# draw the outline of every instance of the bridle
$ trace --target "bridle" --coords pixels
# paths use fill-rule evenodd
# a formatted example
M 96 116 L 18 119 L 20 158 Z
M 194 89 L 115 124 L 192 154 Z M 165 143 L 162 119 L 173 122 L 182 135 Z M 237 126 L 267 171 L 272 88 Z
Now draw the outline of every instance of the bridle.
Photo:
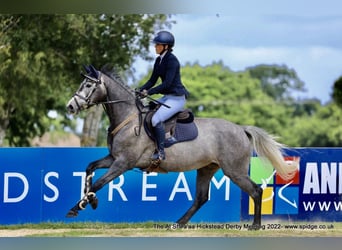
M 87 106 L 86 108 L 88 108 L 95 105 L 104 104 L 112 104 L 129 101 L 129 99 L 123 99 L 107 101 L 97 102 L 90 102 L 92 96 L 96 90 L 98 86 L 102 84 L 105 86 L 101 79 L 97 79 L 88 75 L 81 73 L 82 76 L 88 80 L 82 84 L 81 89 L 85 84 L 90 83 L 97 85 L 86 95 L 88 96 L 84 96 L 78 93 L 80 91 L 78 90 L 73 96 L 74 100 L 79 110 L 81 110 L 82 109 L 78 102 L 76 97 L 77 97 L 85 101 Z

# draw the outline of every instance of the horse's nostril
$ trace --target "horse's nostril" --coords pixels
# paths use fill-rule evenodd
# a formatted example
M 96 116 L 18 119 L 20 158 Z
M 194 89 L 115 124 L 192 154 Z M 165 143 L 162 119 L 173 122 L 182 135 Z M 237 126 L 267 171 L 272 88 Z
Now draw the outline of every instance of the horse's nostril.
M 67 108 L 68 112 L 73 113 L 74 111 L 74 109 L 72 105 L 68 105 Z

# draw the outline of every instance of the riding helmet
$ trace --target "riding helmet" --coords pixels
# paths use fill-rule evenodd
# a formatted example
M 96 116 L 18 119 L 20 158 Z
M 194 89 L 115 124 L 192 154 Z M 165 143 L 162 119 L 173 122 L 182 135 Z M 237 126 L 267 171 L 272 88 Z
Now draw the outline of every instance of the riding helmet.
M 157 44 L 161 44 L 170 45 L 168 46 L 173 47 L 175 43 L 175 40 L 173 34 L 167 31 L 161 31 L 157 33 L 157 34 L 153 40 L 154 43 Z

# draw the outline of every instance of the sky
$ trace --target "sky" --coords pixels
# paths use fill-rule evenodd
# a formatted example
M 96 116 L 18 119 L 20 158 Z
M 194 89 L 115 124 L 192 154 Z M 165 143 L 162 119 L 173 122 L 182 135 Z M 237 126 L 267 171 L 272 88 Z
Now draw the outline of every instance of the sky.
M 208 65 L 215 61 L 221 61 L 233 71 L 241 71 L 248 67 L 260 64 L 271 64 L 284 65 L 296 71 L 299 78 L 304 81 L 307 92 L 300 94 L 300 98 L 318 98 L 324 103 L 328 102 L 331 98 L 333 84 L 342 74 L 342 2 L 338 0 L 318 1 L 324 3 L 307 5 L 308 1 L 302 1 L 288 0 L 279 4 L 274 8 L 270 5 L 262 11 L 252 11 L 261 7 L 255 4 L 249 8 L 243 7 L 243 1 L 234 6 L 237 13 L 205 13 L 199 12 L 188 14 L 180 14 L 174 15 L 170 18 L 176 21 L 169 30 L 174 34 L 176 41 L 174 53 L 178 58 L 182 65 L 196 62 L 203 66 Z M 152 63 L 138 60 L 135 65 L 137 69 L 137 75 L 146 74 L 149 67 L 152 67 Z M 154 49 L 151 44 L 150 52 L 154 56 Z M 259 3 L 269 2 L 263 0 Z

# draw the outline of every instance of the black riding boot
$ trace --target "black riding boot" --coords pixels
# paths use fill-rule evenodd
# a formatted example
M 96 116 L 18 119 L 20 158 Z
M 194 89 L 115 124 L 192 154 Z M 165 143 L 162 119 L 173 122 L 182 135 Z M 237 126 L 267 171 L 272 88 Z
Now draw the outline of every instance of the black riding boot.
M 154 136 L 155 136 L 158 150 L 152 155 L 152 160 L 165 160 L 164 144 L 165 138 L 165 130 L 163 122 L 159 123 L 153 128 Z

